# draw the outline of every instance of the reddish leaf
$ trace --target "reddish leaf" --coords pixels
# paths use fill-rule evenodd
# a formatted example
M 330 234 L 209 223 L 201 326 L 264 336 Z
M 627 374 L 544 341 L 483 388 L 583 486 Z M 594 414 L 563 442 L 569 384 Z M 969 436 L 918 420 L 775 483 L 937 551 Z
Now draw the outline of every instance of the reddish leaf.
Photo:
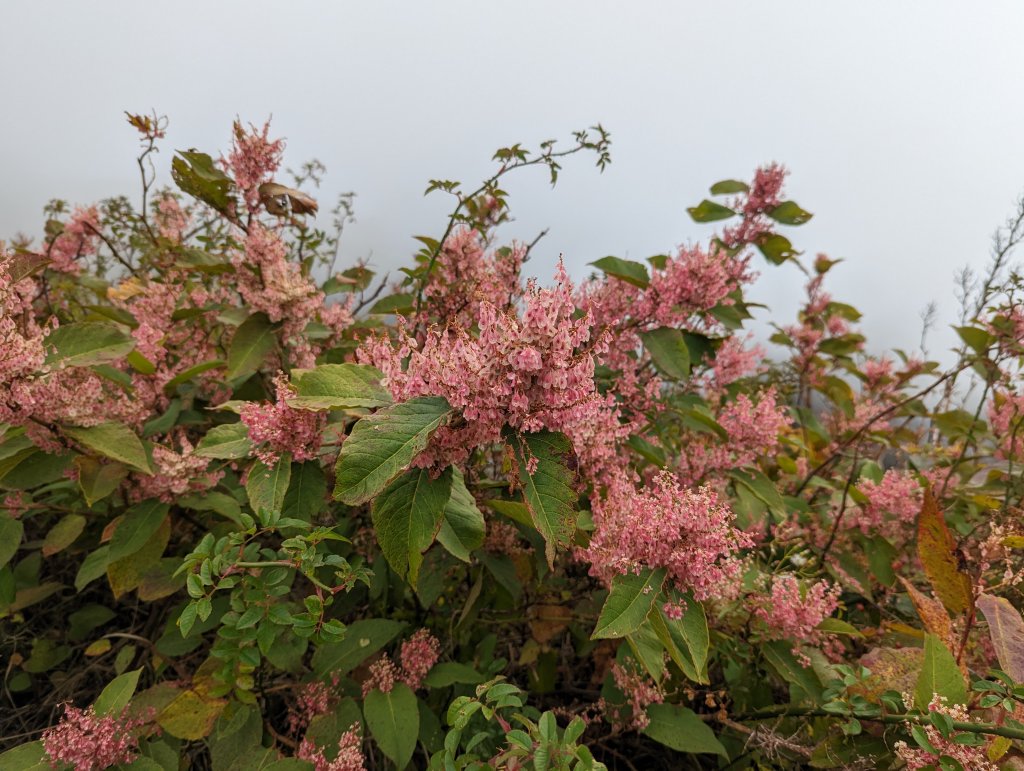
M 978 606 L 982 611 L 989 626 L 990 634 L 1001 669 L 1011 676 L 1017 683 L 1024 682 L 1024 620 L 1010 602 L 1004 598 L 983 594 L 978 597 Z

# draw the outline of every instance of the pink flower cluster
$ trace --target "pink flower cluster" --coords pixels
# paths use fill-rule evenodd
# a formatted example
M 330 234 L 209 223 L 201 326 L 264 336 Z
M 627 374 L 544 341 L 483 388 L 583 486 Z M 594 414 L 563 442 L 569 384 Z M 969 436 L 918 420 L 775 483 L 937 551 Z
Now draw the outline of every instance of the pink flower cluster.
M 362 741 L 356 726 L 352 726 L 339 738 L 337 755 L 332 761 L 326 758 L 322 749 L 318 747 L 308 738 L 304 738 L 299 747 L 295 757 L 313 764 L 315 771 L 365 771 L 365 759 L 362 752 Z
M 171 503 L 185 494 L 204 491 L 215 486 L 223 475 L 223 471 L 209 471 L 209 459 L 195 455 L 193 446 L 182 431 L 177 431 L 173 438 L 177 441 L 179 449 L 162 445 L 153 445 L 152 457 L 154 471 L 153 475 L 136 475 L 133 488 L 129 497 L 134 501 L 152 498 Z
M 632 713 L 627 720 L 620 710 L 615 709 L 606 703 L 603 704 L 606 715 L 613 724 L 640 732 L 650 724 L 650 719 L 647 713 L 647 707 L 652 704 L 663 703 L 664 695 L 650 679 L 636 668 L 622 665 L 613 660 L 610 670 L 615 686 L 625 695 Z
M 998 447 L 995 455 L 999 458 L 1004 459 L 1024 457 L 1024 394 L 1019 394 L 1009 390 L 1001 390 L 995 392 L 988 406 L 988 416 L 992 432 L 997 437 Z
M 422 628 L 402 644 L 399 656 L 403 673 L 402 680 L 414 691 L 421 687 L 423 679 L 438 660 L 440 655 L 440 641 L 426 629 Z
M 283 373 L 279 373 L 274 382 L 276 390 L 276 402 L 267 404 L 249 403 L 243 405 L 240 412 L 241 420 L 249 429 L 249 437 L 256 446 L 255 454 L 264 464 L 273 465 L 283 454 L 291 454 L 292 459 L 299 462 L 316 459 L 322 440 L 321 433 L 326 422 L 326 414 L 291 408 L 285 400 L 294 395 L 294 390 Z
M 915 520 L 921 509 L 923 497 L 920 485 L 911 473 L 894 469 L 887 470 L 878 484 L 868 478 L 858 483 L 859 490 L 868 498 L 868 502 L 861 508 L 855 524 L 866 534 L 880 532 L 890 516 L 896 520 L 893 524 L 895 528 L 901 529 Z
M 841 588 L 822 580 L 803 586 L 797 576 L 790 573 L 774 576 L 769 597 L 755 598 L 754 614 L 765 623 L 767 638 L 819 646 L 832 642 L 829 635 L 819 630 L 818 626 L 838 608 Z M 809 667 L 810 661 L 796 646 L 793 652 Z
M 524 246 L 515 245 L 486 253 L 484 239 L 478 231 L 463 227 L 458 229 L 446 239 L 439 253 L 433 270 L 424 292 L 430 317 L 447 320 L 459 326 L 470 327 L 478 319 L 480 302 L 485 301 L 502 310 L 510 308 L 522 293 L 520 271 L 526 251 Z
M 138 737 L 135 730 L 149 721 L 145 719 L 110 715 L 98 716 L 92 706 L 84 710 L 79 709 L 70 704 L 65 704 L 65 715 L 57 725 L 47 729 L 42 736 L 43 747 L 55 769 L 59 762 L 70 766 L 76 771 L 99 771 L 116 765 L 130 763 L 138 754 Z
M 384 337 L 370 338 L 357 351 L 359 361 L 378 367 L 385 375 L 384 382 L 397 401 L 428 395 L 443 396 L 462 416 L 463 424 L 439 429 L 428 448 L 416 462 L 423 467 L 464 461 L 472 449 L 498 443 L 504 425 L 529 433 L 544 428 L 568 434 L 584 464 L 593 465 L 612 455 L 615 441 L 622 437 L 613 398 L 598 394 L 594 382 L 595 352 L 603 347 L 601 340 L 593 340 L 591 316 L 575 317 L 571 283 L 560 263 L 555 289 L 541 289 L 529 284 L 521 318 L 512 311 L 500 311 L 488 301 L 479 302 L 479 335 L 453 325 L 429 330 L 421 347 L 402 325 L 397 346 Z
M 590 574 L 609 584 L 615 575 L 638 571 L 643 568 L 666 568 L 670 584 L 681 593 L 692 592 L 696 600 L 732 596 L 736 591 L 741 568 L 737 552 L 752 545 L 752 539 L 733 526 L 733 513 L 711 488 L 684 489 L 672 474 L 662 471 L 643 490 L 637 490 L 625 473 L 609 474 L 606 495 L 592 500 L 595 530 L 589 546 L 579 554 L 591 563 Z
M 739 195 L 732 203 L 732 208 L 741 214 L 740 224 L 728 227 L 723 232 L 722 241 L 731 248 L 756 243 L 758 239 L 772 230 L 772 224 L 766 215 L 781 203 L 782 190 L 787 172 L 781 165 L 774 163 L 757 169 L 749 192 Z
M 96 254 L 100 240 L 99 234 L 101 227 L 99 210 L 94 206 L 83 208 L 76 208 L 71 217 L 64 225 L 62 232 L 51 240 L 47 245 L 44 253 L 52 261 L 49 267 L 55 271 L 77 275 L 81 269 L 79 258 Z
M 364 697 L 373 690 L 379 690 L 386 693 L 391 691 L 396 682 L 402 682 L 414 691 L 420 688 L 424 678 L 437 662 L 440 655 L 440 642 L 427 629 L 421 628 L 402 644 L 399 655 L 401 666 L 396 666 L 389 656 L 385 655 L 371 665 L 368 678 L 364 681 L 362 690 Z
M 178 201 L 174 196 L 167 194 L 160 199 L 157 205 L 156 222 L 159 235 L 163 238 L 176 242 L 181 242 L 190 222 L 190 216 L 180 205 Z
M 254 212 L 260 205 L 259 185 L 271 180 L 281 163 L 284 149 L 284 141 L 280 139 L 273 140 L 269 138 L 269 119 L 261 129 L 251 124 L 247 131 L 237 119 L 233 125 L 233 142 L 231 151 L 221 162 L 226 171 L 230 173 L 238 187 L 242 190 L 249 211 Z
M 917 746 L 911 747 L 904 741 L 897 742 L 894 746 L 897 757 L 905 763 L 907 771 L 915 771 L 943 767 L 940 762 L 945 758 L 950 758 L 958 762 L 962 768 L 971 771 L 998 771 L 999 765 L 988 761 L 985 745 L 960 744 L 956 739 L 964 737 L 966 733 L 953 731 L 946 738 L 931 724 L 926 722 L 921 724 L 929 742 L 937 752 L 933 753 Z M 929 711 L 943 714 L 957 722 L 971 722 L 971 718 L 965 706 L 948 704 L 946 698 L 935 695 L 928 707 Z

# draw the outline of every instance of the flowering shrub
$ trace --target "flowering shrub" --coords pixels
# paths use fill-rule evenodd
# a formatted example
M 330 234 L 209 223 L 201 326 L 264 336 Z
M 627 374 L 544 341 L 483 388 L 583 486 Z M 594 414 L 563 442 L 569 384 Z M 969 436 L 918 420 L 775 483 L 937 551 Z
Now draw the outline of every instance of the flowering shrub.
M 997 236 L 987 275 L 964 282 L 958 348 L 948 367 L 902 351 L 872 356 L 856 326 L 861 315 L 825 288 L 837 260 L 804 257 L 786 234 L 812 216 L 784 195 L 785 169 L 774 164 L 754 171 L 753 181 L 722 180 L 688 215 L 719 230 L 641 262 L 607 256 L 579 281 L 560 264 L 548 285 L 523 273 L 540 242 L 501 244 L 510 206 L 501 180 L 521 168 L 545 167 L 555 183 L 568 156 L 592 153 L 600 169 L 609 162 L 609 135 L 599 127 L 575 134 L 571 144 L 499 149 L 495 174 L 471 191 L 451 180 L 431 180 L 427 192 L 452 195 L 453 211 L 438 236 L 426 236 L 399 283 L 379 283 L 368 264 L 336 267 L 350 199 L 340 201 L 329 230 L 311 192 L 322 170 L 311 162 L 292 180 L 281 175 L 285 146 L 268 127 L 235 124 L 226 156 L 181 150 L 171 161 L 172 190 L 154 187 L 154 160 L 166 126 L 160 117 L 128 116 L 141 139 L 142 201 L 117 198 L 84 207 L 51 202 L 42 238 L 0 242 L 0 622 L 4 667 L 0 767 L 280 769 L 487 768 L 1013 768 L 1024 748 L 1024 620 L 1021 616 L 1024 314 L 1021 279 L 1009 266 L 1024 229 L 1021 211 Z M 806 302 L 760 347 L 743 328 L 758 308 L 745 299 L 758 271 L 779 269 L 806 284 Z

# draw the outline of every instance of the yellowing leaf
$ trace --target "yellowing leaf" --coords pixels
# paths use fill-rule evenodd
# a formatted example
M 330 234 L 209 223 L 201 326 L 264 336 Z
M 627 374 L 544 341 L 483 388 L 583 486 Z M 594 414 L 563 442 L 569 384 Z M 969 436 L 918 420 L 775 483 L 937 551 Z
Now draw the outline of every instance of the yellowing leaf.
M 161 711 L 157 719 L 158 724 L 170 735 L 179 739 L 198 740 L 206 737 L 211 733 L 216 722 L 228 702 L 223 699 L 205 699 L 193 690 L 187 690 L 182 692 Z
M 156 531 L 139 550 L 121 559 L 115 560 L 108 565 L 106 570 L 109 583 L 116 599 L 140 586 L 147 572 L 157 565 L 169 541 L 170 535 L 170 519 L 165 517 Z
M 953 635 L 952 625 L 948 614 L 942 603 L 923 594 L 907 581 L 901 577 L 899 578 L 911 599 L 913 604 L 927 631 L 939 637 L 948 648 L 952 649 Z
M 965 613 L 973 603 L 971 579 L 959 569 L 955 541 L 947 526 L 937 501 L 930 490 L 926 490 L 924 502 L 918 521 L 918 554 L 934 593 L 948 610 L 955 614 Z
M 978 597 L 978 606 L 982 611 L 989 626 L 989 631 L 1001 669 L 1011 676 L 1017 682 L 1024 682 L 1024 620 L 1010 602 L 1004 598 L 983 594 Z

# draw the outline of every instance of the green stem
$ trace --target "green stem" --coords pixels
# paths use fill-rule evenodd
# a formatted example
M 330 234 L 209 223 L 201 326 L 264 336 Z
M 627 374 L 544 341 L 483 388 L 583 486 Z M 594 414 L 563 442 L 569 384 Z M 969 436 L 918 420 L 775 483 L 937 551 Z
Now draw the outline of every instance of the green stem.
M 746 720 L 761 720 L 782 717 L 855 717 L 859 720 L 897 725 L 907 723 L 919 725 L 931 725 L 926 715 L 910 714 L 892 714 L 867 717 L 854 714 L 840 714 L 817 708 L 798 708 L 782 705 L 748 713 L 730 716 L 732 720 L 739 722 Z M 1013 739 L 1024 739 L 1024 729 L 1001 725 L 957 721 L 950 721 L 954 730 L 964 732 L 1000 736 Z

